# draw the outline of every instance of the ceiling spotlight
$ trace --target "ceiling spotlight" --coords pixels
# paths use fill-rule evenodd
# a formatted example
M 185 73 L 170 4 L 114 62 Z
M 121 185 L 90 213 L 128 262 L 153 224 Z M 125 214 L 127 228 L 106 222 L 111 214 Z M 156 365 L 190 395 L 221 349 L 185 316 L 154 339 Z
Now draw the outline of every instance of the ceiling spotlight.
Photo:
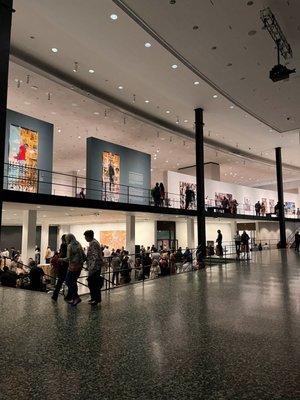
M 58 132 L 59 133 L 61 133 L 61 129 L 59 127 Z
M 93 69 L 89 69 L 89 73 L 93 74 L 95 71 Z
M 99 112 L 96 111 L 92 114 L 96 115 L 99 115 Z
M 118 86 L 119 91 L 120 90 L 123 90 L 124 88 L 124 87 L 120 85 L 121 86 Z
M 149 100 L 145 100 L 145 103 L 149 103 L 150 101 Z
M 195 81 L 194 84 L 195 85 L 199 85 L 201 83 L 199 81 Z
M 176 124 L 179 124 L 180 123 L 179 118 L 178 116 L 176 119 Z
M 58 49 L 54 47 L 50 50 L 54 53 L 57 53 L 58 51 Z
M 218 98 L 218 95 L 216 93 L 214 96 L 213 94 L 213 98 Z
M 231 104 L 230 109 L 233 109 L 235 107 L 232 105 Z
M 74 73 L 78 72 L 78 62 L 74 62 L 74 66 L 73 71 Z
M 166 110 L 166 114 L 170 114 L 172 112 L 170 110 Z
M 270 128 L 269 132 L 273 132 L 272 128 L 271 130 Z
M 81 139 L 81 136 L 78 136 L 78 139 Z
M 31 103 L 27 101 L 24 101 L 25 106 L 26 105 L 30 105 Z
M 186 119 L 182 122 L 187 123 L 188 123 L 188 120 Z
M 118 18 L 117 14 L 111 14 L 110 17 L 110 19 L 114 21 L 118 19 Z
M 176 64 L 174 64 L 170 67 L 173 69 L 177 69 L 178 67 L 178 65 Z
M 143 45 L 147 48 L 150 48 L 152 46 L 151 43 L 147 42 Z
M 38 87 L 36 86 L 31 86 L 31 89 L 34 90 L 38 90 Z

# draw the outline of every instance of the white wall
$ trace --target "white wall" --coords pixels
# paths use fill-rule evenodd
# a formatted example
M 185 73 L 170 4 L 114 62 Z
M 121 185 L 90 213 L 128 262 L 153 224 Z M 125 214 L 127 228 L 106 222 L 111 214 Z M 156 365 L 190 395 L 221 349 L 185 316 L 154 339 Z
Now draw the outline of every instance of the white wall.
M 205 195 L 207 198 L 207 203 L 210 199 L 214 206 L 215 193 L 225 193 L 232 194 L 239 204 L 242 205 L 245 203 L 245 197 L 249 199 L 252 206 L 259 200 L 260 201 L 265 197 L 267 200 L 267 212 L 269 212 L 268 208 L 270 199 L 274 200 L 276 205 L 277 199 L 277 192 L 275 191 L 268 190 L 250 187 L 224 182 L 216 181 L 208 179 L 205 179 Z M 192 184 L 196 184 L 196 177 L 171 171 L 167 171 L 167 186 L 166 190 L 171 193 L 170 198 L 178 201 L 180 193 L 179 188 L 180 182 L 186 182 Z M 284 197 L 284 201 L 295 202 L 296 208 L 300 208 L 300 198 L 299 194 L 285 193 Z
M 112 223 L 106 223 L 77 225 L 70 225 L 70 233 L 74 234 L 78 241 L 86 248 L 87 244 L 83 235 L 86 230 L 93 230 L 95 234 L 95 237 L 99 242 L 100 238 L 100 231 L 110 231 L 121 230 L 126 231 L 126 226 L 125 222 L 116 222 Z M 136 221 L 136 244 L 147 246 L 150 246 L 155 243 L 155 221 Z
M 258 224 L 259 228 L 258 234 L 256 237 L 260 240 L 262 241 L 267 240 L 274 240 L 279 241 L 280 237 L 279 225 L 278 222 L 261 222 L 260 220 Z M 287 240 L 292 233 L 293 235 L 295 231 L 300 228 L 300 222 L 298 223 L 290 222 L 286 222 L 286 234 Z

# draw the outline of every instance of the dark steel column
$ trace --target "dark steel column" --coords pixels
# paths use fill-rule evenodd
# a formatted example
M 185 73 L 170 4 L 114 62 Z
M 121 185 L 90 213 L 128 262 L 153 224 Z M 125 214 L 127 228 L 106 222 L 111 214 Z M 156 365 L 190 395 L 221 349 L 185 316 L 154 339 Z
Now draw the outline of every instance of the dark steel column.
M 2 213 L 3 195 L 2 197 L 3 186 L 5 143 L 6 119 L 7 98 L 8 78 L 9 59 L 11 27 L 13 0 L 0 0 L 0 239 L 1 237 Z
M 204 151 L 203 128 L 203 109 L 197 108 L 195 111 L 195 129 L 196 151 L 196 171 L 197 193 L 197 220 L 198 242 L 198 246 L 201 246 L 202 250 L 206 253 L 206 242 L 205 219 L 205 192 L 204 169 Z
M 280 237 L 280 241 L 279 245 L 281 249 L 286 247 L 286 232 L 285 225 L 284 204 L 283 183 L 282 170 L 282 166 L 281 147 L 277 147 L 275 150 L 276 154 L 276 163 L 277 185 L 278 198 L 279 208 L 279 219 Z

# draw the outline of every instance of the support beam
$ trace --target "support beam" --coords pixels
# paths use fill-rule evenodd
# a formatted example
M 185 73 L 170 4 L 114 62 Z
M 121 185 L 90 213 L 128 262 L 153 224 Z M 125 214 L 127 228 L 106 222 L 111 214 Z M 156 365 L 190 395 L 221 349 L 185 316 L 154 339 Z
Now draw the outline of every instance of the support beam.
M 11 27 L 13 0 L 1 0 L 0 3 L 0 240 L 1 238 L 2 212 L 3 203 L 2 198 L 4 168 L 5 142 L 6 122 L 7 96 L 8 80 L 9 59 L 10 49 Z
M 195 247 L 195 234 L 194 223 L 194 219 L 192 218 L 187 218 L 187 247 L 191 248 L 189 249 L 194 249 Z
M 276 163 L 277 185 L 278 198 L 279 208 L 279 213 L 278 217 L 279 217 L 280 238 L 279 247 L 281 248 L 285 248 L 286 246 L 286 230 L 285 226 L 284 205 L 283 183 L 282 170 L 282 166 L 281 147 L 277 147 L 275 150 L 276 156 Z
M 135 216 L 133 215 L 126 215 L 126 249 L 129 253 L 130 254 L 135 254 Z
M 29 258 L 35 258 L 36 235 L 36 231 L 37 211 L 35 210 L 24 210 L 23 213 L 22 239 L 21 259 L 26 266 Z
M 204 169 L 204 151 L 203 118 L 203 111 L 200 107 L 195 110 L 195 131 L 196 153 L 196 171 L 197 193 L 197 219 L 198 241 L 198 246 L 200 246 L 205 253 L 206 247 L 205 217 L 205 192 Z
M 42 223 L 41 228 L 41 263 L 44 263 L 45 261 L 45 256 L 47 248 L 49 245 L 49 224 L 47 223 Z M 57 249 L 53 249 L 51 250 L 55 250 Z

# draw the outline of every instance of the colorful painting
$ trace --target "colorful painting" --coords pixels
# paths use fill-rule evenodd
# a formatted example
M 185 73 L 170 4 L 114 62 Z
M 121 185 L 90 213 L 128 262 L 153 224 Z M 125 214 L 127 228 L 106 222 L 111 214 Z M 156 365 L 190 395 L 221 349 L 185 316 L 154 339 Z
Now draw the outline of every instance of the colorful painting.
M 120 155 L 106 151 L 104 151 L 102 155 L 102 179 L 104 188 L 105 188 L 104 192 L 105 200 L 110 201 L 118 201 L 120 196 Z
M 185 204 L 186 192 L 187 189 L 191 190 L 194 194 L 193 196 L 192 194 L 192 198 L 194 198 L 194 201 L 192 201 L 189 207 L 189 209 L 195 209 L 196 207 L 195 201 L 196 191 L 196 184 L 192 183 L 184 182 L 179 182 L 180 202 L 180 208 L 185 208 Z M 178 205 L 175 206 L 178 207 Z
M 295 202 L 285 202 L 285 205 L 286 213 L 290 215 L 295 215 L 296 213 L 296 209 Z
M 272 215 L 274 213 L 275 201 L 274 199 L 269 199 L 269 211 Z
M 244 211 L 246 212 L 250 212 L 251 210 L 251 203 L 249 198 L 245 197 L 244 198 Z
M 100 243 L 103 245 L 109 246 L 110 250 L 114 249 L 115 250 L 120 249 L 125 246 L 126 240 L 126 231 L 116 230 L 114 231 L 101 231 L 100 234 Z
M 38 133 L 29 129 L 13 125 L 10 125 L 8 156 L 9 167 L 8 168 L 8 189 L 29 192 L 37 192 L 37 174 L 38 152 Z
M 222 202 L 226 196 L 227 200 L 228 198 L 229 204 L 233 199 L 233 195 L 231 194 L 221 193 L 215 192 L 215 206 L 218 207 L 222 207 Z

